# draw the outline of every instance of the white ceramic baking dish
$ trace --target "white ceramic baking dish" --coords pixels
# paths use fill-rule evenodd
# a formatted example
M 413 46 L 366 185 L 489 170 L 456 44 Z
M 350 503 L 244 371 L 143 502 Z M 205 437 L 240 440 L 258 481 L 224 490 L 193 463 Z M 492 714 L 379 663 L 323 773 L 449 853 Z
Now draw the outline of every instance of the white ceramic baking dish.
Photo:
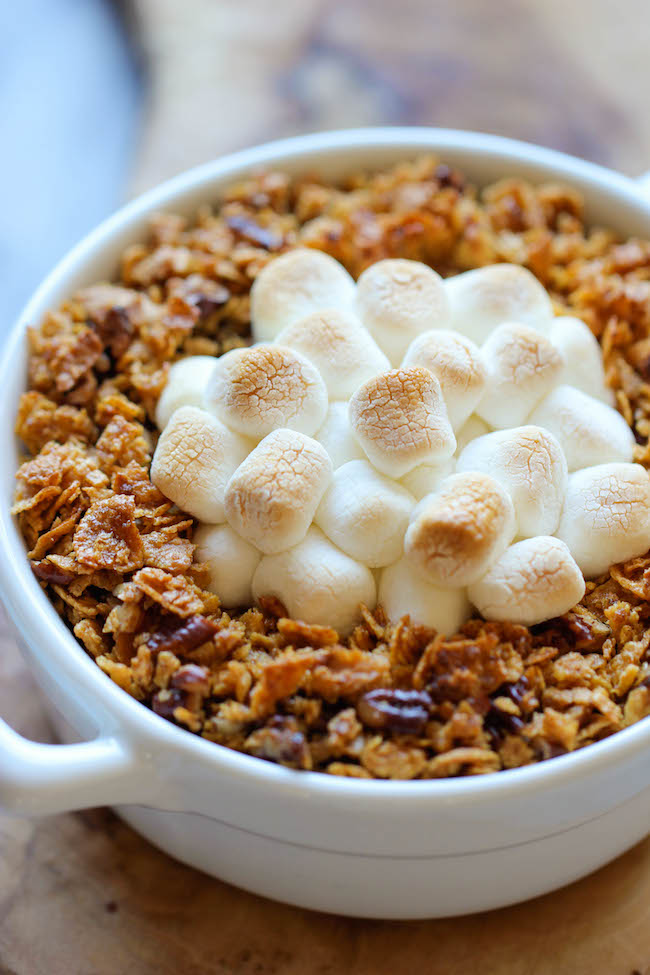
M 224 186 L 259 167 L 275 166 L 294 172 L 315 169 L 330 177 L 363 167 L 376 169 L 423 152 L 435 151 L 480 185 L 508 175 L 568 181 L 586 195 L 588 219 L 617 228 L 622 234 L 650 236 L 650 204 L 635 181 L 597 166 L 535 146 L 474 133 L 436 129 L 394 128 L 325 133 L 282 141 L 238 153 L 190 171 L 135 200 L 93 232 L 67 256 L 37 291 L 4 345 L 0 370 L 0 592 L 28 664 L 45 693 L 62 745 L 42 745 L 25 740 L 0 721 L 0 807 L 15 815 L 42 815 L 107 804 L 149 840 L 178 859 L 241 887 L 293 904 L 331 912 L 380 918 L 414 918 L 444 916 L 493 908 L 546 892 L 592 871 L 639 841 L 650 829 L 650 721 L 646 719 L 607 740 L 540 765 L 473 778 L 408 782 L 362 781 L 290 770 L 211 744 L 168 723 L 121 691 L 86 655 L 51 606 L 29 569 L 24 546 L 9 513 L 18 458 L 13 426 L 17 401 L 26 379 L 26 328 L 78 287 L 114 275 L 121 250 L 144 235 L 149 213 L 162 209 L 191 213 L 201 201 L 217 199 Z

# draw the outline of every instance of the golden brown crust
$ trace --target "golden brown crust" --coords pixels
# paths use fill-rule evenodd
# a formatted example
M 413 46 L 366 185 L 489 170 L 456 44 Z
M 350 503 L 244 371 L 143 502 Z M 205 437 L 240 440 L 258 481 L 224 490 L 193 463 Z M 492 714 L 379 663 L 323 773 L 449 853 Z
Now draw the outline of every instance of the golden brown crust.
M 499 261 L 522 263 L 550 290 L 558 311 L 581 315 L 601 341 L 608 380 L 637 439 L 637 460 L 650 467 L 650 241 L 617 242 L 611 232 L 584 227 L 580 196 L 568 187 L 503 180 L 476 196 L 461 175 L 426 157 L 372 176 L 357 175 L 340 187 L 270 172 L 233 186 L 219 210 L 202 209 L 193 225 L 174 215 L 155 218 L 149 240 L 126 250 L 118 283 L 89 287 L 47 318 L 30 336 L 29 388 L 21 400 L 16 428 L 30 454 L 19 471 L 15 510 L 36 576 L 71 629 L 104 672 L 128 693 L 167 719 L 210 740 L 283 764 L 351 777 L 422 778 L 483 773 L 544 760 L 598 740 L 650 714 L 650 558 L 633 559 L 589 583 L 583 601 L 565 616 L 534 628 L 473 620 L 449 639 L 405 620 L 388 623 L 381 609 L 363 612 L 363 623 L 343 642 L 334 630 L 290 620 L 277 600 L 263 599 L 261 608 L 232 615 L 221 612 L 217 597 L 201 588 L 205 570 L 193 560 L 193 521 L 163 496 L 149 480 L 149 463 L 155 439 L 153 412 L 171 361 L 186 354 L 219 354 L 248 343 L 250 283 L 273 254 L 299 244 L 326 250 L 356 276 L 374 261 L 393 256 L 426 262 L 444 275 Z

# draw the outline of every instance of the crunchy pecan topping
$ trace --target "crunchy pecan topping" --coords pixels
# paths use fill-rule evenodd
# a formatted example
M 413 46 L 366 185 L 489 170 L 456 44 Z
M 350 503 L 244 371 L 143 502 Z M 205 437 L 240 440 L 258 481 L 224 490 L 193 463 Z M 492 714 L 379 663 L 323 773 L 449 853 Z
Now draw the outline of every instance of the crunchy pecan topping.
M 259 605 L 263 613 L 268 616 L 278 619 L 287 617 L 287 612 L 286 608 L 280 600 L 276 596 L 262 595 L 259 600 Z
M 104 346 L 108 348 L 113 356 L 117 359 L 124 354 L 130 343 L 134 333 L 134 326 L 126 309 L 122 307 L 117 306 L 110 309 L 101 323 L 97 327 L 98 334 Z
M 171 680 L 171 686 L 182 691 L 196 692 L 204 697 L 208 695 L 210 691 L 209 671 L 204 667 L 194 664 L 185 664 L 178 669 L 174 674 Z
M 227 225 L 239 236 L 270 251 L 278 250 L 283 245 L 283 240 L 282 236 L 275 233 L 267 228 L 263 227 L 248 217 L 241 215 L 233 215 L 226 218 Z
M 192 274 L 185 278 L 174 278 L 169 281 L 169 296 L 179 299 L 192 308 L 197 309 L 199 318 L 207 318 L 220 310 L 228 301 L 230 297 L 230 290 L 222 284 L 198 274 Z
M 317 647 L 331 646 L 338 643 L 339 637 L 338 632 L 330 627 L 306 624 L 301 621 L 284 617 L 277 620 L 277 630 L 285 639 L 289 643 L 296 647 L 304 646 Z
M 164 689 L 155 694 L 152 699 L 152 708 L 155 713 L 167 720 L 175 721 L 175 713 L 177 709 L 184 707 L 184 696 L 180 689 Z
M 83 441 L 90 441 L 95 433 L 95 428 L 86 410 L 65 404 L 59 405 L 37 391 L 30 391 L 21 396 L 16 424 L 16 433 L 31 453 L 37 453 L 48 441 L 57 441 L 62 444 L 73 438 Z
M 150 598 L 161 605 L 166 610 L 182 617 L 187 617 L 202 613 L 204 607 L 204 602 L 191 582 L 184 577 L 176 577 L 155 568 L 143 568 L 133 578 L 133 582 Z
M 118 495 L 95 502 L 81 520 L 75 532 L 73 542 L 78 560 L 84 564 L 94 568 L 107 568 L 122 572 L 130 572 L 143 564 L 143 544 L 135 520 L 135 503 L 132 497 Z
M 432 705 L 432 699 L 426 691 L 404 690 L 393 688 L 380 688 L 367 693 L 360 698 L 357 704 L 357 711 L 362 722 L 369 727 L 399 734 L 419 735 L 424 731 Z
M 278 762 L 293 768 L 309 768 L 311 763 L 304 734 L 298 730 L 295 720 L 291 718 L 275 715 L 266 726 L 255 731 L 247 738 L 244 747 L 248 753 L 273 762 Z
M 74 573 L 60 568 L 48 560 L 44 560 L 39 562 L 31 562 L 31 567 L 34 574 L 37 578 L 50 584 L 64 586 L 76 577 Z

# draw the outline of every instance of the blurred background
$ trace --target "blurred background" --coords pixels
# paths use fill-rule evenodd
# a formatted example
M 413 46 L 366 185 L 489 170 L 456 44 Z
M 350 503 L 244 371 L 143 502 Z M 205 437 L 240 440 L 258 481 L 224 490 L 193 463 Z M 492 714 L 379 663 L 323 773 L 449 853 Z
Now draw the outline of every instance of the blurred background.
M 650 121 L 646 106 L 650 77 L 650 4 L 645 0 L 628 0 L 623 6 L 602 0 L 275 0 L 5 0 L 0 5 L 0 110 L 2 197 L 0 224 L 0 319 L 5 330 L 36 283 L 70 245 L 129 196 L 189 166 L 231 150 L 281 136 L 327 128 L 379 124 L 447 125 L 500 133 L 558 148 L 636 175 L 650 166 Z

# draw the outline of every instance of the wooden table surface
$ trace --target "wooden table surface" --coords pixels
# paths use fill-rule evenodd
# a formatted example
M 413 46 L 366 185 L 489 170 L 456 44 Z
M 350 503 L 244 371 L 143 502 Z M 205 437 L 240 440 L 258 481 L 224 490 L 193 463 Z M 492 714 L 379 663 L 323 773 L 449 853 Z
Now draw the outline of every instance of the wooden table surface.
M 390 123 L 442 124 L 499 132 L 560 148 L 635 173 L 650 167 L 650 118 L 646 105 L 650 68 L 647 52 L 650 12 L 647 0 L 612 5 L 611 0 L 457 0 L 443 5 L 424 0 L 158 0 L 132 0 L 151 79 L 148 109 L 131 184 L 133 193 L 185 167 L 228 150 L 277 136 L 337 126 Z M 413 971 L 436 975 L 484 972 L 493 975 L 646 975 L 650 972 L 650 839 L 599 872 L 560 892 L 512 908 L 467 918 L 413 923 L 366 922 L 312 914 L 258 899 L 175 863 L 150 846 L 105 809 L 35 821 L 0 818 L 0 975 L 310 975 L 369 975 Z M 19 731 L 38 740 L 50 740 L 37 691 L 5 629 L 0 629 L 0 713 Z

